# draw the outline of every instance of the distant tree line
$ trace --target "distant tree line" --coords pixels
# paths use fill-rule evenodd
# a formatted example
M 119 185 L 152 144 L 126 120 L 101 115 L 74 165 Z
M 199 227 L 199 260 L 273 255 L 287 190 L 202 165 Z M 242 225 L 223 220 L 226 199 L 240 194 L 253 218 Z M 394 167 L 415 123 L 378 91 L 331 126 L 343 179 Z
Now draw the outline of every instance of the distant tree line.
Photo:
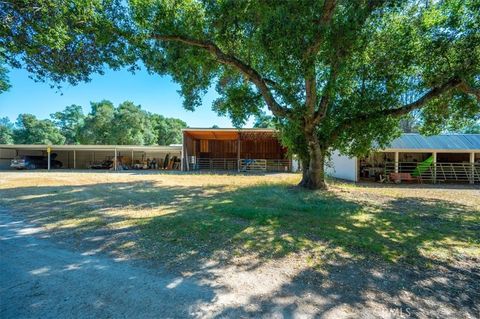
M 6 117 L 0 119 L 0 144 L 106 144 L 129 145 L 165 145 L 181 143 L 181 129 L 188 127 L 184 121 L 174 118 L 168 118 L 142 110 L 140 105 L 136 105 L 132 102 L 128 101 L 121 103 L 117 108 L 108 100 L 91 103 L 91 111 L 85 115 L 80 105 L 69 105 L 62 111 L 51 114 L 50 119 L 39 119 L 31 114 L 20 114 L 14 124 Z

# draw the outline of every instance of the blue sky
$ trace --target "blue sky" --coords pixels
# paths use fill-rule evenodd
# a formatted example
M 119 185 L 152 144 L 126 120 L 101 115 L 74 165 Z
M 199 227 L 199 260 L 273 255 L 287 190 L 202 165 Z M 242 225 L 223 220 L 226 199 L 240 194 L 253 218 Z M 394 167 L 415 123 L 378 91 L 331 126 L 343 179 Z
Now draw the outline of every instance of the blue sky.
M 216 96 L 216 92 L 212 89 L 203 99 L 203 105 L 194 112 L 183 109 L 182 100 L 178 92 L 179 85 L 173 82 L 169 76 L 161 77 L 157 75 L 151 75 L 143 70 L 132 74 L 126 70 L 116 71 L 107 70 L 104 76 L 96 75 L 92 76 L 92 81 L 75 86 L 64 85 L 61 93 L 52 88 L 46 83 L 38 83 L 29 78 L 25 70 L 14 69 L 9 72 L 9 78 L 12 86 L 9 91 L 0 94 L 0 118 L 7 116 L 14 122 L 20 113 L 31 113 L 40 118 L 48 118 L 50 114 L 64 109 L 66 105 L 75 104 L 83 106 L 85 114 L 90 111 L 90 101 L 110 100 L 116 105 L 124 101 L 129 100 L 141 105 L 143 109 L 169 117 L 174 117 L 182 119 L 191 127 L 210 127 L 215 124 L 221 127 L 232 127 L 231 121 L 226 117 L 220 117 L 211 110 L 211 105 Z M 254 121 L 250 120 L 245 127 L 250 127 Z

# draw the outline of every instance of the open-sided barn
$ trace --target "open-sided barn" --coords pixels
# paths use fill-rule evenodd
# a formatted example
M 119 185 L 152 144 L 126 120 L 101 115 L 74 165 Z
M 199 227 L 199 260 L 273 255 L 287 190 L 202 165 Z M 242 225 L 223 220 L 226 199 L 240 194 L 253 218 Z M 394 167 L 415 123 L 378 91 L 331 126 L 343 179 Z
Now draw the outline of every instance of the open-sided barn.
M 245 171 L 281 171 L 283 172 L 292 170 L 292 162 L 287 153 L 287 149 L 282 146 L 274 129 L 210 129 L 202 128 L 198 129 L 190 128 L 183 130 L 183 159 L 184 157 L 183 169 L 188 171 L 193 170 L 222 170 Z
M 99 168 L 116 170 L 127 169 L 146 169 L 155 167 L 158 169 L 180 169 L 181 155 L 181 146 L 147 146 L 125 145 L 0 145 L 0 169 L 8 169 L 15 159 L 28 161 L 25 163 L 18 163 L 27 166 L 26 169 L 44 168 L 51 169 L 59 168 L 70 169 L 92 169 Z
M 416 182 L 463 182 L 476 183 L 480 182 L 480 134 L 453 134 L 447 135 L 425 136 L 418 134 L 405 134 L 394 140 L 387 148 L 373 152 L 365 157 L 350 157 L 334 152 L 327 169 L 328 173 L 335 177 L 352 181 L 382 181 L 387 180 L 399 182 L 403 181 Z

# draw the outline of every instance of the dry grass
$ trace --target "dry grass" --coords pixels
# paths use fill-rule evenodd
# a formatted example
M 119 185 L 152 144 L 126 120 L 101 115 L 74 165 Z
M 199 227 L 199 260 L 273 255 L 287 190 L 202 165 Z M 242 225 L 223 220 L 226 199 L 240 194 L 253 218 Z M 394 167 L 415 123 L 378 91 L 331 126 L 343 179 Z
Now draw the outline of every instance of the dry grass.
M 285 174 L 260 176 L 191 174 L 178 174 L 59 172 L 1 172 L 0 177 L 0 204 L 20 216 L 43 226 L 48 233 L 70 240 L 77 245 L 125 255 L 168 261 L 174 264 L 206 258 L 234 259 L 240 256 L 254 256 L 260 261 L 293 255 L 313 265 L 321 265 L 325 258 L 339 257 L 360 259 L 377 258 L 426 266 L 436 263 L 480 262 L 480 190 L 471 186 L 387 185 L 334 183 L 328 192 L 310 192 L 293 187 L 299 180 L 299 175 Z

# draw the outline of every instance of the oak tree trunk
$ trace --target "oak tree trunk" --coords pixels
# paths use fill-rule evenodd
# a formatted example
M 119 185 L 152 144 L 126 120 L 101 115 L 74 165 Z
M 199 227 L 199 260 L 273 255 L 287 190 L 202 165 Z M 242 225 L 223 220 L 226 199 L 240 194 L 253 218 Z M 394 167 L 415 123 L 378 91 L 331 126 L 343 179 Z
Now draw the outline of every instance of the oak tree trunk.
M 324 170 L 324 165 L 325 151 L 321 147 L 317 137 L 313 134 L 309 134 L 307 131 L 306 136 L 308 145 L 308 149 L 309 159 L 302 162 L 303 170 L 303 174 L 302 179 L 299 186 L 304 187 L 310 189 L 326 189 L 327 187 L 324 178 L 325 177 Z

